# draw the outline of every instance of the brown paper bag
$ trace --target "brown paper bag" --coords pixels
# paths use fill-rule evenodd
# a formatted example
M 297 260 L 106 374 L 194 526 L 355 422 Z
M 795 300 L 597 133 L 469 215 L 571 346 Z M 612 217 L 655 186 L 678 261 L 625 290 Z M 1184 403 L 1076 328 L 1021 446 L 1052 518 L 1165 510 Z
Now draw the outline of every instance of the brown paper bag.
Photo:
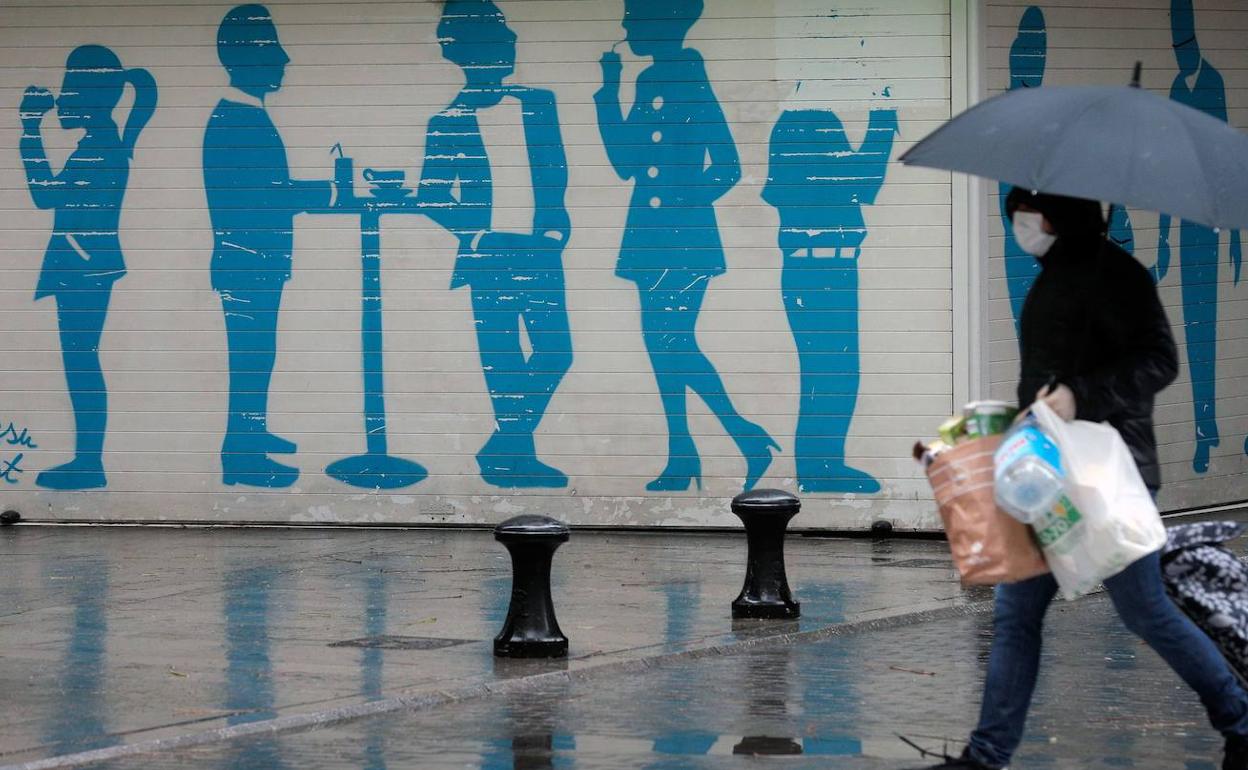
M 998 583 L 1020 581 L 1048 572 L 1048 568 L 1028 526 L 1013 518 L 996 507 L 993 489 L 994 454 L 1002 439 L 1000 435 L 968 441 L 940 454 L 927 470 L 947 536 L 955 564 L 965 585 L 994 585 Z

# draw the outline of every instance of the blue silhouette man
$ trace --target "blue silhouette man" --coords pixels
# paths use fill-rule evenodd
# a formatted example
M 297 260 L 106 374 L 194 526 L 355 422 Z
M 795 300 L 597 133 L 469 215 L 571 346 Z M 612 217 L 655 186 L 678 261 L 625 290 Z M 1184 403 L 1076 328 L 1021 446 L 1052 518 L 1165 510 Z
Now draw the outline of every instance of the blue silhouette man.
M 871 110 L 866 137 L 855 151 L 838 116 L 827 110 L 790 110 L 782 114 L 771 134 L 769 177 L 761 196 L 780 212 L 779 246 L 783 254 L 782 291 L 788 319 L 796 343 L 800 368 L 800 398 L 794 450 L 799 487 L 806 492 L 875 493 L 881 484 L 869 474 L 846 464 L 845 445 L 857 400 L 860 375 L 859 337 L 858 264 L 867 230 L 861 207 L 873 204 L 883 184 L 898 124 L 895 110 Z
M 1196 441 L 1192 468 L 1198 473 L 1206 473 L 1209 467 L 1211 449 L 1220 443 L 1216 414 L 1216 365 L 1219 232 L 1202 225 L 1183 220 L 1179 227 L 1180 272 L 1185 336 L 1192 388 Z M 1223 77 L 1201 54 L 1196 37 L 1194 11 L 1190 0 L 1171 0 L 1172 40 L 1178 68 L 1170 93 L 1172 99 L 1224 121 L 1228 118 Z M 1156 280 L 1161 281 L 1169 270 L 1171 217 L 1162 214 L 1159 225 L 1158 261 L 1152 271 Z M 1241 252 L 1239 232 L 1230 235 L 1231 257 L 1237 282 L 1240 274 Z
M 460 240 L 451 287 L 470 286 L 480 358 L 495 417 L 495 430 L 476 455 L 481 475 L 486 482 L 499 487 L 565 487 L 569 481 L 564 473 L 538 459 L 533 436 L 555 391 L 572 364 L 573 354 L 566 305 L 562 253 L 572 230 L 565 202 L 568 172 L 553 91 L 503 83 L 515 70 L 516 36 L 492 0 L 447 0 L 437 32 L 444 58 L 462 68 L 466 82 L 452 102 L 427 123 L 425 155 L 418 197 L 422 210 Z M 495 185 L 478 113 L 507 101 L 518 102 L 522 118 L 522 137 L 531 170 L 534 216 L 531 232 L 506 232 L 493 228 Z M 523 323 L 532 353 L 526 357 L 520 333 Z
M 713 203 L 738 183 L 742 172 L 736 147 L 699 52 L 685 46 L 685 38 L 702 13 L 702 0 L 625 0 L 623 25 L 628 45 L 636 55 L 653 57 L 653 63 L 637 76 L 634 106 L 625 118 L 620 102 L 621 58 L 612 51 L 602 55 L 603 86 L 594 95 L 600 132 L 610 162 L 620 179 L 634 183 L 616 274 L 638 285 L 643 337 L 656 377 L 668 430 L 668 461 L 662 473 L 645 487 L 651 491 L 679 491 L 701 481 L 700 457 L 689 430 L 686 398 L 688 389 L 701 396 L 736 443 L 747 463 L 744 488 L 752 489 L 766 471 L 778 446 L 762 427 L 743 418 L 735 408 L 716 369 L 700 348 L 696 336 L 697 319 L 711 278 L 727 271 Z
M 330 181 L 306 181 L 291 179 L 284 143 L 265 108 L 265 96 L 280 89 L 289 58 L 281 45 L 270 12 L 262 5 L 241 5 L 228 12 L 219 26 L 217 40 L 218 56 L 229 75 L 232 92 L 217 103 L 208 122 L 203 145 L 203 174 L 214 238 L 211 266 L 212 285 L 222 300 L 229 351 L 230 387 L 227 425 L 221 452 L 223 483 L 279 488 L 291 485 L 298 476 L 298 470 L 270 459 L 268 453 L 287 454 L 296 452 L 294 443 L 267 431 L 268 393 L 276 355 L 278 314 L 284 285 L 291 276 L 294 217 L 299 213 L 328 209 L 334 195 Z
M 18 145 L 32 199 L 38 208 L 54 210 L 53 234 L 47 247 L 34 298 L 55 297 L 64 370 L 75 422 L 75 459 L 37 474 L 36 484 L 49 489 L 78 490 L 106 487 L 102 456 L 107 420 L 107 392 L 98 352 L 113 285 L 126 271 L 119 236 L 119 220 L 135 143 L 157 105 L 156 82 L 145 69 L 125 69 L 114 52 L 102 46 L 90 45 L 78 47 L 69 56 L 59 99 L 44 87 L 27 87 L 20 108 L 23 131 Z M 40 133 L 42 117 L 55 106 L 62 128 L 85 131 L 60 172 L 53 174 Z M 112 117 L 128 82 L 135 89 L 135 102 L 121 131 Z
M 1010 77 L 1009 91 L 1019 88 L 1037 88 L 1042 85 L 1047 59 L 1047 33 L 1044 15 L 1038 6 L 1030 6 L 1024 12 L 1019 23 L 1017 37 L 1011 46 L 1009 59 Z M 1007 196 L 1012 185 L 1003 182 L 999 187 L 1000 220 L 1004 231 L 1004 259 L 1007 287 L 1017 337 L 1023 302 L 1040 270 L 1040 265 L 1036 258 L 1024 251 L 1015 240 L 1009 215 L 1005 208 Z M 1129 253 L 1134 253 L 1133 230 L 1128 211 L 1124 207 L 1114 206 L 1109 225 L 1109 236 L 1118 245 Z

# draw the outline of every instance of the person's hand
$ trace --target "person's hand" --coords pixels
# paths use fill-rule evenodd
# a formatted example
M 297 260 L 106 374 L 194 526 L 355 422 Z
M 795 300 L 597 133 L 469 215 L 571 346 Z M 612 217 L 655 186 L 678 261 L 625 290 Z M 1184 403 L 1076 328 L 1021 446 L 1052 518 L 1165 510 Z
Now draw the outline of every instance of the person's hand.
M 53 109 L 55 105 L 55 98 L 50 90 L 36 86 L 29 86 L 25 91 L 19 109 L 20 117 L 24 123 L 38 123 L 46 113 Z
M 603 75 L 604 84 L 608 85 L 613 84 L 618 84 L 621 79 L 623 66 L 621 58 L 619 54 L 612 51 L 607 51 L 601 56 L 600 63 Z
M 1065 421 L 1069 422 L 1075 419 L 1077 407 L 1076 401 L 1073 391 L 1067 386 L 1063 384 L 1058 384 L 1054 387 L 1046 385 L 1037 395 L 1037 400 L 1045 402 L 1054 412 Z

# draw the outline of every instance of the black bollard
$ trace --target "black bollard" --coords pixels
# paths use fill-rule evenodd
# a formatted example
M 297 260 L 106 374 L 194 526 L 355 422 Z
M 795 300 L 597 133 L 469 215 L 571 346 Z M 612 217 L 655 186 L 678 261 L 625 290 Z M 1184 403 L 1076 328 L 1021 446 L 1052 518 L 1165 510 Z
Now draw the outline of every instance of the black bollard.
M 801 501 L 792 494 L 777 489 L 758 489 L 737 495 L 732 502 L 732 510 L 742 521 L 746 530 L 748 545 L 747 568 L 743 589 L 732 605 L 732 617 L 737 618 L 758 618 L 773 619 L 796 618 L 800 616 L 800 603 L 794 600 L 787 582 L 783 553 L 783 544 L 787 523 L 800 511 Z
M 494 639 L 494 656 L 517 658 L 557 658 L 567 656 L 568 641 L 559 628 L 553 607 L 550 579 L 554 551 L 571 536 L 568 526 L 550 517 L 535 515 L 521 515 L 503 522 L 495 528 L 494 537 L 509 550 L 513 567 L 513 585 L 508 613 L 502 632 Z

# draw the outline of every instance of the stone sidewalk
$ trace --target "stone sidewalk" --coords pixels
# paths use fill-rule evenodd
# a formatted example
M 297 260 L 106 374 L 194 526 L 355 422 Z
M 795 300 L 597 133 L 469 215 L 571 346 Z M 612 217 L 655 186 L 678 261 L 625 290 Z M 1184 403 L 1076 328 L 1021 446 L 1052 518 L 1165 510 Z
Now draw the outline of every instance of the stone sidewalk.
M 489 532 L 440 530 L 193 529 L 18 526 L 0 529 L 0 720 L 0 765 L 70 766 L 83 751 L 114 757 L 136 748 L 185 746 L 333 722 L 368 714 L 438 705 L 627 673 L 740 651 L 975 614 L 986 609 L 987 591 L 961 589 L 942 542 L 790 537 L 786 549 L 790 581 L 804 611 L 799 622 L 732 622 L 728 606 L 741 587 L 745 561 L 744 534 L 631 534 L 579 532 L 555 556 L 554 593 L 560 624 L 572 643 L 567 662 L 495 662 L 490 642 L 503 623 L 510 591 L 510 563 Z

